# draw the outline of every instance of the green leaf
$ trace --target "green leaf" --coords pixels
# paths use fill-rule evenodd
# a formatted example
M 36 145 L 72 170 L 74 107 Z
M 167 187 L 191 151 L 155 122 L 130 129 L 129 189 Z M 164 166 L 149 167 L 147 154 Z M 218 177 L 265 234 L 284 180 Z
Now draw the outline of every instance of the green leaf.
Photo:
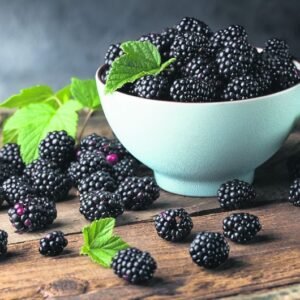
M 125 249 L 130 246 L 122 240 L 119 236 L 113 235 L 113 230 L 115 226 L 115 218 L 104 218 L 93 222 L 88 226 L 83 227 L 83 234 L 84 244 L 81 249 L 80 252 L 81 255 L 88 255 L 91 259 L 93 261 L 103 266 L 104 267 L 109 268 L 111 264 L 112 259 L 119 250 Z
M 83 106 L 88 108 L 94 110 L 100 107 L 100 100 L 97 89 L 96 82 L 94 79 L 82 80 L 81 80 L 77 78 L 72 78 L 71 81 L 71 92 L 74 99 L 80 102 Z
M 78 101 L 70 100 L 56 109 L 50 105 L 45 103 L 33 104 L 27 106 L 17 112 L 18 114 L 16 118 L 17 122 L 16 128 L 12 128 L 18 131 L 18 136 L 17 141 L 21 148 L 21 154 L 25 163 L 29 163 L 38 157 L 38 146 L 40 142 L 47 134 L 49 132 L 56 130 L 66 130 L 72 137 L 76 136 L 78 117 L 77 111 L 83 107 Z M 14 126 L 9 122 L 8 131 Z
M 39 86 L 35 86 L 21 90 L 19 94 L 14 95 L 10 97 L 0 104 L 1 109 L 2 108 L 20 108 L 33 103 L 50 102 L 54 102 L 56 101 L 52 99 L 54 95 L 53 91 L 50 87 L 42 85 L 37 85 Z
M 113 62 L 106 82 L 105 89 L 105 94 L 111 93 L 120 88 L 126 83 L 133 82 L 142 77 L 146 75 L 156 75 L 168 67 L 171 63 L 175 61 L 175 58 L 172 58 L 162 64 L 160 54 L 158 50 L 154 45 L 147 41 L 142 42 L 138 41 L 131 41 L 122 44 L 121 47 L 125 54 L 118 58 Z
M 68 85 L 56 92 L 56 97 L 61 101 L 59 102 L 64 103 L 70 100 L 72 96 L 71 93 L 71 86 L 70 84 Z

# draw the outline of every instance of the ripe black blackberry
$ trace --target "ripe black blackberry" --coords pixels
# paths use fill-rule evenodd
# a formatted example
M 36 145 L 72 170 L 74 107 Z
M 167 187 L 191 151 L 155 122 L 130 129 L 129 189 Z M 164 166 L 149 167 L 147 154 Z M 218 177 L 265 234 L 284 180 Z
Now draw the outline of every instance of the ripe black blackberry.
M 162 212 L 154 218 L 155 226 L 157 232 L 160 237 L 168 241 L 176 242 L 184 240 L 190 233 L 193 227 L 193 223 L 191 218 L 187 212 L 182 208 L 177 209 L 170 209 Z
M 115 179 L 118 184 L 125 180 L 125 178 L 134 176 L 137 164 L 137 162 L 135 159 L 125 158 L 124 159 L 120 161 L 116 164 L 113 166 L 114 174 Z
M 141 283 L 148 281 L 152 278 L 157 267 L 157 265 L 155 261 L 152 257 L 148 252 L 142 252 L 141 250 L 134 248 L 126 248 L 128 249 L 118 251 L 114 257 L 112 261 L 111 266 L 117 276 L 125 280 L 130 283 L 136 284 Z
M 169 84 L 168 79 L 160 75 L 155 76 L 151 75 L 148 75 L 141 78 L 134 83 L 134 92 L 137 96 L 149 99 L 158 99 L 162 100 L 168 98 L 169 86 Z
M 2 185 L 4 181 L 5 181 L 12 176 L 17 175 L 19 173 L 17 169 L 12 165 L 8 164 L 9 163 L 0 162 L 0 185 Z
M 34 194 L 34 192 L 28 181 L 25 178 L 17 176 L 12 176 L 4 182 L 2 186 L 3 192 L 3 197 L 6 202 L 11 206 L 18 202 L 23 200 L 24 199 L 28 196 Z
M 7 247 L 8 239 L 8 235 L 6 231 L 2 230 L 0 230 L 0 257 L 7 253 Z
M 170 89 L 170 94 L 172 99 L 181 102 L 209 102 L 216 99 L 216 92 L 215 87 L 211 83 L 200 80 L 195 77 L 190 77 L 186 78 L 179 79 L 174 81 Z
M 224 236 L 228 238 L 232 241 L 238 243 L 244 243 L 249 241 L 253 239 L 256 234 L 261 230 L 261 225 L 258 217 L 254 215 L 246 213 L 234 213 L 227 217 L 223 221 L 223 228 Z
M 53 231 L 55 232 L 48 233 L 44 238 L 40 239 L 40 243 L 39 250 L 40 254 L 47 256 L 55 256 L 61 254 L 66 246 L 68 245 L 68 241 L 65 237 L 63 232 L 59 231 Z
M 41 142 L 39 146 L 39 154 L 40 158 L 52 161 L 58 164 L 60 167 L 65 168 L 74 157 L 75 156 L 74 149 L 75 141 L 72 137 L 68 135 L 66 131 L 57 131 L 49 132 L 45 138 Z
M 182 69 L 182 73 L 183 77 L 191 77 L 199 75 L 204 69 L 205 67 L 208 63 L 207 57 L 199 55 L 200 56 L 197 56 L 187 63 Z
M 21 174 L 25 166 L 25 165 L 21 157 L 19 145 L 13 143 L 9 143 L 0 149 L 0 162 L 2 162 L 13 165 L 17 170 L 19 175 Z
M 295 179 L 300 178 L 300 157 L 299 153 L 297 154 L 292 156 L 288 158 L 287 163 L 287 168 L 291 179 Z
M 215 96 L 214 94 L 215 99 L 219 99 L 219 95 L 220 91 L 223 87 L 224 82 L 225 83 L 221 78 L 218 72 L 218 68 L 216 64 L 213 62 L 209 63 L 195 76 L 199 79 L 199 80 L 207 82 L 215 87 Z
M 240 180 L 234 179 L 236 180 L 226 182 L 222 184 L 218 190 L 218 200 L 220 204 L 220 207 L 226 210 L 230 210 L 239 208 L 247 206 L 255 199 L 256 193 L 252 185 L 246 182 Z
M 179 33 L 190 32 L 196 33 L 204 36 L 207 38 L 209 38 L 212 34 L 212 32 L 208 25 L 201 21 L 194 18 L 188 17 L 184 17 L 176 27 Z
M 95 191 L 106 191 L 113 192 L 116 190 L 117 186 L 115 179 L 108 173 L 103 171 L 98 171 L 94 173 L 93 173 L 80 181 L 78 185 L 78 189 L 80 193 L 83 193 Z
M 18 232 L 29 231 L 33 231 L 41 229 L 53 223 L 57 216 L 56 206 L 54 201 L 49 201 L 49 198 L 41 197 L 30 196 L 17 203 L 13 207 L 8 210 L 9 219 L 12 224 Z
M 71 180 L 73 184 L 77 186 L 81 180 L 98 171 L 102 171 L 107 172 L 111 174 L 113 174 L 113 170 L 112 165 L 107 162 L 105 158 L 97 153 L 93 152 L 87 152 L 80 156 L 80 157 L 78 162 L 72 162 L 68 170 L 68 175 Z
M 118 44 L 111 44 L 108 49 L 105 55 L 105 64 L 108 64 L 106 65 L 111 66 L 114 60 L 119 57 L 123 55 L 124 54 L 121 48 L 120 47 L 120 43 L 116 43 Z
M 118 159 L 118 161 L 126 157 L 130 157 L 130 155 L 126 148 L 123 145 L 118 139 L 108 139 L 107 141 L 103 140 L 100 145 L 100 150 L 106 158 L 107 160 L 107 156 L 113 154 L 117 155 Z
M 115 218 L 120 215 L 124 212 L 124 205 L 119 195 L 114 193 L 112 193 L 105 191 L 101 191 L 97 190 L 99 191 L 94 191 L 86 193 L 80 195 L 80 210 L 79 208 L 80 213 L 84 215 L 87 220 L 92 221 L 97 220 L 103 218 L 111 217 Z
M 276 56 L 283 59 L 287 59 L 287 60 L 291 59 L 290 49 L 286 41 L 276 38 L 270 38 L 265 44 L 265 50 L 268 54 L 272 56 Z
M 200 232 L 193 241 L 190 246 L 189 251 L 193 261 L 195 263 L 199 266 L 202 266 L 206 268 L 216 268 L 227 260 L 229 253 L 230 248 L 227 242 L 222 234 L 213 232 Z
M 64 200 L 68 194 L 68 193 L 72 186 L 71 181 L 66 175 L 58 172 L 59 171 L 46 169 L 42 170 L 33 172 L 31 179 L 32 187 L 36 195 L 40 196 L 44 196 L 48 198 L 53 201 Z
M 23 172 L 23 174 L 29 178 L 33 177 L 33 173 L 48 170 L 52 170 L 52 171 L 56 170 L 60 170 L 60 169 L 56 163 L 52 161 L 48 160 L 41 159 L 37 159 L 35 160 L 26 166 Z
M 290 202 L 295 206 L 300 206 L 300 178 L 298 178 L 294 180 L 290 187 L 289 194 L 289 202 Z
M 100 75 L 100 80 L 104 83 L 106 83 L 106 79 L 107 80 L 110 69 L 110 66 L 106 64 L 104 65 L 103 65 L 101 74 Z
M 122 182 L 121 182 L 116 192 L 120 195 L 126 209 L 133 210 L 141 210 L 146 209 L 158 198 L 160 194 L 160 190 L 155 181 L 154 177 L 128 177 Z
M 256 49 L 246 42 L 238 40 L 240 41 L 229 41 L 224 43 L 224 48 L 217 53 L 216 60 L 218 67 L 220 75 L 227 79 L 232 79 L 239 76 L 247 74 L 251 68 L 256 57 L 257 53 Z
M 259 84 L 254 78 L 253 76 L 248 75 L 246 76 L 242 76 L 232 79 L 225 88 L 223 92 L 222 98 L 227 101 L 242 100 L 261 96 L 262 94 L 262 89 Z
M 79 159 L 81 155 L 82 155 L 87 152 L 97 152 L 101 153 L 101 149 L 100 149 L 102 144 L 106 144 L 109 143 L 109 139 L 103 136 L 100 136 L 95 133 L 93 133 L 85 137 L 81 140 L 79 148 L 77 152 L 77 158 Z

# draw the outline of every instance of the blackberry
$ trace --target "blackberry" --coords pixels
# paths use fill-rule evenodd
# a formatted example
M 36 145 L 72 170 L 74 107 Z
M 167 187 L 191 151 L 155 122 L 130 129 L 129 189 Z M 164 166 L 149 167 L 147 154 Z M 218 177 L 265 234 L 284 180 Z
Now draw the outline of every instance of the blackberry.
M 119 57 L 123 55 L 124 54 L 121 48 L 120 47 L 120 43 L 116 43 L 118 44 L 111 44 L 108 49 L 105 55 L 105 64 L 108 64 L 106 65 L 111 66 L 114 60 Z
M 123 145 L 118 139 L 110 139 L 112 140 L 102 141 L 102 142 L 100 146 L 100 150 L 104 155 L 106 158 L 107 160 L 107 156 L 112 154 L 116 154 L 119 160 L 123 159 L 125 157 L 129 157 L 130 155 L 126 148 Z
M 210 102 L 216 98 L 216 91 L 214 86 L 208 82 L 202 81 L 195 77 L 190 77 L 186 78 L 179 79 L 174 81 L 170 89 L 170 94 L 172 99 L 176 101 L 183 102 Z
M 62 174 L 57 171 L 49 170 L 43 170 L 41 171 L 35 171 L 31 177 L 31 181 L 33 189 L 36 195 L 40 196 L 44 196 L 48 198 L 53 201 L 64 200 L 72 186 L 71 181 L 66 175 Z
M 55 162 L 47 160 L 41 159 L 36 159 L 31 163 L 26 166 L 23 172 L 23 175 L 28 176 L 26 177 L 31 178 L 33 175 L 33 173 L 43 171 L 50 170 L 54 171 L 55 170 L 59 170 L 59 168 L 57 164 Z
M 232 241 L 238 243 L 244 243 L 249 241 L 253 239 L 256 234 L 261 230 L 261 225 L 258 217 L 254 215 L 246 213 L 234 213 L 227 217 L 223 221 L 223 228 L 224 236 L 228 238 Z
M 137 163 L 135 159 L 133 159 L 125 158 L 113 166 L 113 168 L 115 176 L 117 183 L 120 183 L 125 180 L 125 178 L 134 176 L 135 174 L 135 170 Z
M 292 179 L 300 178 L 300 157 L 299 153 L 288 158 L 287 163 L 287 167 L 289 174 Z
M 193 241 L 190 246 L 189 251 L 193 261 L 195 263 L 199 266 L 202 266 L 206 268 L 216 268 L 227 260 L 229 253 L 230 248 L 227 242 L 222 234 L 213 232 L 200 232 Z
M 61 254 L 66 246 L 68 245 L 68 242 L 64 235 L 64 233 L 60 231 L 53 231 L 55 232 L 48 233 L 44 238 L 40 239 L 40 243 L 39 250 L 40 254 L 47 256 L 55 256 Z
M 25 166 L 25 165 L 21 157 L 19 145 L 12 143 L 7 143 L 0 151 L 0 162 L 3 162 L 15 166 L 13 167 L 17 169 L 19 175 L 21 174 Z
M 103 218 L 111 217 L 115 218 L 120 215 L 124 212 L 124 205 L 119 195 L 105 191 L 92 191 L 92 192 L 84 194 L 80 196 L 80 213 L 84 215 L 87 220 L 92 221 L 97 220 Z
M 222 184 L 218 190 L 218 200 L 220 204 L 220 207 L 224 209 L 229 210 L 240 208 L 248 205 L 256 198 L 256 193 L 252 185 L 246 182 L 240 180 L 234 179 L 236 180 L 226 182 Z
M 87 152 L 94 152 L 101 153 L 101 149 L 100 149 L 102 144 L 106 144 L 109 143 L 109 139 L 105 137 L 97 135 L 98 134 L 94 133 L 85 137 L 81 140 L 79 148 L 77 152 L 77 158 L 79 159 L 81 155 L 85 154 Z
M 189 235 L 193 227 L 193 223 L 191 218 L 187 212 L 182 208 L 177 209 L 170 209 L 162 212 L 154 218 L 155 223 L 155 227 L 157 232 L 160 237 L 168 241 L 176 242 L 181 241 Z
M 75 153 L 74 154 L 74 149 L 75 141 L 72 137 L 68 135 L 66 131 L 57 131 L 49 132 L 45 138 L 41 142 L 39 146 L 39 154 L 40 158 L 52 161 L 58 164 L 60 167 L 65 168 L 73 158 Z
M 186 32 L 191 32 L 199 34 L 204 36 L 207 38 L 209 38 L 211 36 L 212 32 L 208 25 L 201 21 L 194 18 L 188 17 L 184 17 L 176 27 L 179 33 Z
M 0 162 L 0 185 L 2 185 L 4 181 L 11 177 L 12 176 L 17 175 L 18 173 L 17 169 L 14 166 L 7 163 L 4 163 Z
M 168 80 L 164 77 L 160 75 L 155 76 L 151 75 L 148 75 L 141 78 L 134 83 L 134 92 L 137 96 L 149 99 L 158 99 L 162 100 L 168 98 L 169 84 Z
M 116 190 L 117 186 L 115 180 L 109 173 L 102 171 L 98 171 L 94 173 L 93 173 L 79 182 L 78 187 L 79 192 L 82 193 L 94 191 L 107 191 L 112 192 Z
M 220 75 L 227 79 L 232 79 L 239 76 L 247 74 L 251 68 L 257 54 L 257 50 L 251 46 L 246 42 L 237 41 L 237 42 L 234 41 L 224 42 L 224 49 L 217 53 L 216 60 L 219 70 Z
M 8 213 L 10 221 L 15 228 L 18 232 L 27 231 L 33 231 L 41 229 L 53 223 L 57 216 L 55 202 L 51 201 L 44 197 L 32 197 L 30 196 L 25 199 L 15 204 L 14 207 L 9 209 Z
M 182 69 L 182 73 L 183 77 L 191 77 L 199 75 L 204 69 L 208 62 L 207 58 L 203 56 L 197 56 L 187 63 Z
M 126 209 L 133 210 L 141 210 L 146 209 L 158 198 L 160 194 L 160 190 L 155 181 L 154 177 L 128 177 L 122 182 L 121 182 L 116 192 L 121 196 L 123 202 Z
M 221 78 L 218 72 L 218 68 L 216 64 L 213 62 L 212 62 L 208 64 L 195 76 L 200 80 L 205 81 L 215 86 L 215 89 L 217 93 L 218 93 L 222 86 L 224 82 Z M 217 99 L 216 95 L 215 97 L 214 95 L 215 99 Z
M 143 252 L 136 248 L 128 248 L 124 250 L 120 250 L 114 257 L 112 261 L 111 266 L 117 276 L 125 280 L 130 283 L 136 284 L 141 283 L 148 281 L 152 278 L 157 267 L 157 265 L 155 261 L 152 257 L 148 252 Z
M 108 77 L 109 72 L 110 70 L 109 65 L 105 64 L 103 67 L 102 71 L 100 75 L 100 80 L 103 81 L 101 82 L 105 84 Z
M 300 206 L 300 178 L 298 178 L 294 180 L 290 187 L 289 194 L 289 202 L 290 202 L 295 206 Z
M 236 78 L 235 78 L 228 83 L 223 92 L 223 99 L 232 101 L 237 100 L 241 100 L 258 97 L 262 95 L 262 89 L 259 85 L 257 81 L 252 77 L 254 76 L 241 76 Z
M 272 56 L 276 56 L 283 59 L 287 59 L 287 60 L 291 59 L 290 49 L 287 43 L 283 40 L 275 38 L 272 38 L 268 40 L 265 45 L 265 50 L 268 54 Z
M 112 165 L 108 163 L 104 157 L 94 152 L 87 152 L 80 156 L 80 158 L 78 162 L 72 162 L 68 170 L 68 175 L 71 179 L 73 184 L 78 185 L 78 184 L 81 180 L 98 171 L 102 171 L 107 172 L 111 174 L 113 173 Z
M 11 206 L 18 202 L 23 200 L 24 199 L 28 196 L 34 194 L 34 192 L 28 181 L 25 180 L 25 178 L 17 176 L 12 176 L 4 182 L 2 186 L 3 192 L 3 197 L 6 202 Z
M 0 230 L 0 257 L 7 253 L 7 247 L 8 239 L 8 235 L 6 231 L 2 230 Z

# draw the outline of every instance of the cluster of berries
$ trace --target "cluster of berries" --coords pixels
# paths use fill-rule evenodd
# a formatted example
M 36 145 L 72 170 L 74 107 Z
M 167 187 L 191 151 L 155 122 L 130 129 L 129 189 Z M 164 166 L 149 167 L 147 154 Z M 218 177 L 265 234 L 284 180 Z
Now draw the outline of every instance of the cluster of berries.
M 292 155 L 287 161 L 287 166 L 290 177 L 292 181 L 291 185 L 290 186 L 289 196 L 289 200 L 292 204 L 296 206 L 300 206 L 300 153 L 299 153 Z
M 287 43 L 277 38 L 272 38 L 267 41 L 263 50 L 259 51 L 249 43 L 246 30 L 240 25 L 232 25 L 227 28 L 214 32 L 203 22 L 194 18 L 185 17 L 176 26 L 164 30 L 160 33 L 150 33 L 141 37 L 138 41 L 148 41 L 155 45 L 159 51 L 163 62 L 174 56 L 175 60 L 168 69 L 157 75 L 150 75 L 142 77 L 132 84 L 126 85 L 119 91 L 149 99 L 167 100 L 183 102 L 204 102 L 241 100 L 266 95 L 286 89 L 300 82 L 300 73 L 293 61 Z M 105 64 L 100 79 L 105 83 L 113 61 L 124 54 L 119 44 L 112 44 L 105 55 Z

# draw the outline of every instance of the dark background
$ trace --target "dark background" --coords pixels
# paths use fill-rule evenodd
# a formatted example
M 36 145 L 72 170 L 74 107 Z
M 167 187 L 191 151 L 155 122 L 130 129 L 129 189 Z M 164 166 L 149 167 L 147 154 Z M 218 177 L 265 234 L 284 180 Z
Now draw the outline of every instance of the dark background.
M 1 59 L 0 74 L 0 101 L 17 92 L 22 88 L 37 84 L 47 84 L 57 89 L 67 84 L 72 76 L 83 78 L 92 78 L 98 66 L 102 63 L 105 52 L 110 43 L 127 40 L 134 39 L 145 33 L 159 31 L 163 28 L 178 23 L 183 16 L 194 16 L 206 22 L 215 30 L 231 24 L 240 24 L 245 26 L 251 40 L 257 45 L 261 46 L 267 38 L 275 36 L 286 39 L 290 45 L 295 56 L 300 57 L 300 20 L 299 16 L 300 0 L 171 0 L 0 0 L 0 55 Z

